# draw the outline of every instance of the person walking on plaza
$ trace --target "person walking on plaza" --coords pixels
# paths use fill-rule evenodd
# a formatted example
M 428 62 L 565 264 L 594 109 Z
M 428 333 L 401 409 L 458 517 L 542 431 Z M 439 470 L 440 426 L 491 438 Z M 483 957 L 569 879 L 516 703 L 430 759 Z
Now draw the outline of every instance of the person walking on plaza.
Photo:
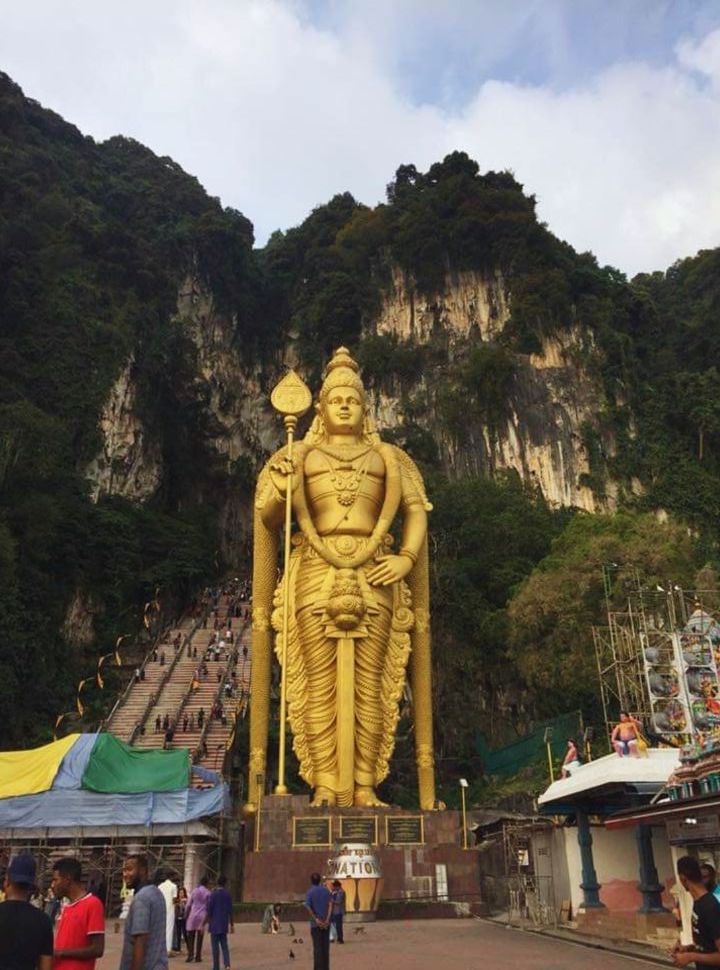
M 346 896 L 340 881 L 335 879 L 332 884 L 332 910 L 331 921 L 334 928 L 336 941 L 341 944 L 344 943 L 343 926 L 343 920 L 345 912 L 345 904 Z
M 209 896 L 207 906 L 207 921 L 210 934 L 213 964 L 213 970 L 221 970 L 219 960 L 220 951 L 222 951 L 224 970 L 230 970 L 230 961 L 227 936 L 229 932 L 234 934 L 234 926 L 232 912 L 233 905 L 231 895 L 226 887 L 226 877 L 221 874 L 218 878 L 216 887 Z
M 97 896 L 87 891 L 82 881 L 82 870 L 80 860 L 66 856 L 53 864 L 52 891 L 58 900 L 65 898 L 69 901 L 61 910 L 56 929 L 54 960 L 54 970 L 94 970 L 96 960 L 103 956 L 105 943 L 105 917 L 103 904 Z
M 162 894 L 164 898 L 166 906 L 166 941 L 168 954 L 172 953 L 175 933 L 175 905 L 177 898 L 178 888 L 168 871 L 165 879 L 158 884 L 158 888 Z
M 329 955 L 330 951 L 329 930 L 333 901 L 332 894 L 322 882 L 321 874 L 314 872 L 311 876 L 311 885 L 306 894 L 305 906 L 310 915 L 310 927 L 313 944 L 313 970 L 329 970 Z
M 202 947 L 204 936 L 204 926 L 207 920 L 207 904 L 210 893 L 207 887 L 208 883 L 208 877 L 203 875 L 198 886 L 191 892 L 186 911 L 186 931 L 188 946 L 188 957 L 186 962 L 202 962 Z
M 676 945 L 671 954 L 675 966 L 684 967 L 693 964 L 697 968 L 708 966 L 720 966 L 720 904 L 711 892 L 705 887 L 699 862 L 695 857 L 683 856 L 677 861 L 677 872 L 680 883 L 693 899 L 693 913 L 692 920 L 693 942 L 691 946 Z
M 123 864 L 123 880 L 128 889 L 134 891 L 125 923 L 123 945 L 119 970 L 168 970 L 168 955 L 166 941 L 166 910 L 164 898 L 157 886 L 149 882 L 148 861 L 146 856 L 135 854 L 127 856 Z
M 188 900 L 188 896 L 186 888 L 184 886 L 179 889 L 175 905 L 175 944 L 174 948 L 177 952 L 182 951 L 183 943 L 187 942 L 185 927 L 185 919 Z
M 22 970 L 52 970 L 53 934 L 51 921 L 47 915 L 30 904 L 30 897 L 36 882 L 36 868 L 34 859 L 31 855 L 25 853 L 14 856 L 10 861 L 4 883 L 5 900 L 0 905 L 0 967 Z

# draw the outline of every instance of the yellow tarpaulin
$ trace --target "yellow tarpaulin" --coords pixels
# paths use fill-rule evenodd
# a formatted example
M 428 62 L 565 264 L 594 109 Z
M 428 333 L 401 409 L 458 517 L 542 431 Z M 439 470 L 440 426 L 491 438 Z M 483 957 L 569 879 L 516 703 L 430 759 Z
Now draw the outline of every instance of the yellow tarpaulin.
M 59 740 L 38 748 L 26 750 L 0 752 L 0 798 L 4 798 L 37 793 L 50 790 L 63 758 L 79 737 L 79 734 L 71 734 Z

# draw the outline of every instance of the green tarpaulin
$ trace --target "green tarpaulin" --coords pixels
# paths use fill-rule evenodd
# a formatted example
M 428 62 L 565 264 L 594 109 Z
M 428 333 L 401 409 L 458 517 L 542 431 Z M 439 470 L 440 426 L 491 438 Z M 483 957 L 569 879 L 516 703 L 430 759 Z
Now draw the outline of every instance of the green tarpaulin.
M 546 728 L 552 728 L 551 748 L 554 758 L 565 754 L 566 748 L 566 738 L 575 736 L 581 749 L 580 738 L 581 733 L 580 712 L 574 711 L 544 722 L 531 732 L 500 749 L 491 750 L 482 734 L 477 740 L 476 748 L 482 759 L 485 774 L 505 777 L 515 774 L 523 768 L 546 757 L 546 748 L 544 737 Z
M 109 734 L 103 733 L 98 736 L 82 778 L 82 788 L 101 793 L 121 793 L 164 792 L 187 788 L 189 784 L 190 760 L 188 749 L 162 751 L 133 748 Z

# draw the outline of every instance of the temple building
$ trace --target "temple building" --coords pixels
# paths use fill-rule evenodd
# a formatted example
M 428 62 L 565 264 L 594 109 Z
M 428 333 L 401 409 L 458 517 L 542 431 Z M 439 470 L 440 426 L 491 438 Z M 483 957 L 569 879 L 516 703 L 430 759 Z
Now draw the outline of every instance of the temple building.
M 608 820 L 627 810 L 641 812 L 650 810 L 653 798 L 664 789 L 666 781 L 678 765 L 678 751 L 671 748 L 648 750 L 646 757 L 622 757 L 612 754 L 580 766 L 569 777 L 555 781 L 538 799 L 540 814 L 564 818 L 564 838 L 555 867 L 564 872 L 574 921 L 578 929 L 593 935 L 657 942 L 659 932 L 675 926 L 670 911 L 673 901 L 668 891 L 675 881 L 670 845 L 664 823 L 650 820 L 633 828 L 609 827 Z

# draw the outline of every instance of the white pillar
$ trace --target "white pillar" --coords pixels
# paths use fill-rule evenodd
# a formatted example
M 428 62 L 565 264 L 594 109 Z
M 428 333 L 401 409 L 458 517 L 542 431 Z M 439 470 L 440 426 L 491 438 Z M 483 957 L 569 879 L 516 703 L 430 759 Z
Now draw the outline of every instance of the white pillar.
M 185 887 L 189 894 L 199 883 L 201 872 L 201 867 L 202 861 L 200 856 L 199 847 L 196 843 L 191 842 L 186 846 L 184 873 L 183 878 Z

